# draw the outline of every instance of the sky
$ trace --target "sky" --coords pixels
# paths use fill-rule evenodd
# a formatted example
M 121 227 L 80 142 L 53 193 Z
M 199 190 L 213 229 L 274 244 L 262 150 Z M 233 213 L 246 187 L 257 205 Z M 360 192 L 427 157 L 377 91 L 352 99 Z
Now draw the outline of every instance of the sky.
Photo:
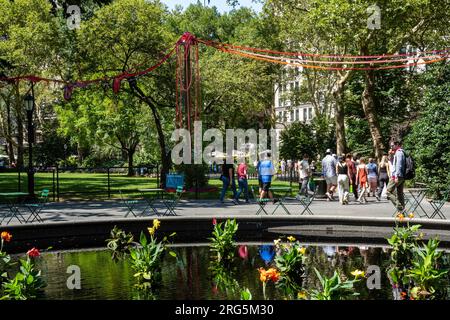
M 226 0 L 211 0 L 208 6 L 208 0 L 162 0 L 162 2 L 166 4 L 169 8 L 169 9 L 173 9 L 176 5 L 181 5 L 184 9 L 191 3 L 197 3 L 197 1 L 210 7 L 215 6 L 217 7 L 218 11 L 222 13 L 233 9 L 231 6 L 227 5 Z M 258 3 L 253 3 L 252 0 L 239 0 L 240 6 L 249 7 L 253 8 L 257 12 L 261 12 L 262 5 Z

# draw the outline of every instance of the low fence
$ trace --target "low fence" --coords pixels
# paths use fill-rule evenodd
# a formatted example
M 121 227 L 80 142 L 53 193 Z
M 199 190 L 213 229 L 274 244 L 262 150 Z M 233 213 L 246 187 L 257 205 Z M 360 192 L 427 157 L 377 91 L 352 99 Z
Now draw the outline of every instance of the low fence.
M 119 194 L 119 190 L 125 193 L 129 193 L 138 192 L 137 189 L 144 188 L 152 188 L 159 187 L 160 183 L 160 169 L 159 165 L 150 165 L 148 166 L 133 167 L 134 176 L 128 176 L 128 167 L 79 167 L 75 168 L 71 167 L 34 167 L 35 192 L 37 193 L 43 189 L 49 189 L 50 195 L 54 201 L 59 201 L 60 197 L 71 197 L 91 195 L 110 197 L 115 194 Z M 20 192 L 27 191 L 27 183 L 28 178 L 27 169 L 0 169 L 0 192 Z

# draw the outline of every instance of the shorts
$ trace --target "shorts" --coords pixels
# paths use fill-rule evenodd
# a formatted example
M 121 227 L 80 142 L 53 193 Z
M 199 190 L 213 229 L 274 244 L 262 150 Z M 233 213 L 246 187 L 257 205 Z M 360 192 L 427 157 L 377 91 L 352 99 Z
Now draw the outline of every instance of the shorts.
M 271 187 L 271 182 L 265 182 L 267 183 L 263 183 L 262 186 L 263 191 L 268 192 L 270 187 Z
M 263 183 L 261 179 L 259 177 L 258 180 L 259 188 L 262 189 L 263 185 Z
M 327 184 L 328 186 L 328 184 L 337 185 L 337 176 L 334 176 L 330 177 L 325 177 L 325 180 Z

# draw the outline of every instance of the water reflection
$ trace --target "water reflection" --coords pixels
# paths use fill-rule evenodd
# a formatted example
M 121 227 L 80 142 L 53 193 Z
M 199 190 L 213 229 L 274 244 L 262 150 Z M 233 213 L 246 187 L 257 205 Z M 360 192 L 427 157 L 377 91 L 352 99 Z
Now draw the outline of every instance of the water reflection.
M 230 270 L 211 270 L 209 247 L 179 247 L 173 248 L 177 255 L 177 260 L 167 254 L 162 261 L 162 279 L 161 286 L 152 292 L 142 292 L 134 288 L 135 281 L 132 270 L 127 260 L 112 261 L 110 251 L 63 252 L 43 254 L 39 265 L 48 284 L 45 293 L 45 299 L 194 299 L 240 299 L 240 289 L 248 288 L 255 299 L 263 299 L 262 287 L 259 278 L 258 268 L 272 266 L 276 253 L 273 245 L 264 244 L 259 246 L 241 246 L 237 248 L 238 257 Z M 386 275 L 386 269 L 389 257 L 381 248 L 358 246 L 308 246 L 306 265 L 306 276 L 304 283 L 306 291 L 320 286 L 312 268 L 317 268 L 322 275 L 331 276 L 336 268 L 350 279 L 350 272 L 357 269 L 366 271 L 369 265 L 378 265 L 381 270 L 381 290 L 368 290 L 365 281 L 358 282 L 356 290 L 361 294 L 357 299 L 393 299 L 392 288 Z M 81 290 L 69 290 L 66 285 L 68 276 L 67 267 L 71 265 L 79 265 L 81 270 Z M 267 286 L 266 295 L 271 299 L 284 299 L 283 294 L 271 284 Z

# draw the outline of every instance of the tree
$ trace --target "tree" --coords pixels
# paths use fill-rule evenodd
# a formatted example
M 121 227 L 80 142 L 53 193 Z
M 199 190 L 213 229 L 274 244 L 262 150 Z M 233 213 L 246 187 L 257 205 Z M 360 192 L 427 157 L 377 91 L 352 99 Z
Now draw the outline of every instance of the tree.
M 303 155 L 307 153 L 310 157 L 314 157 L 317 153 L 317 143 L 316 138 L 313 132 L 313 128 L 311 125 L 300 122 L 294 122 L 281 132 L 280 156 L 285 159 L 290 159 L 295 160 L 302 159 Z
M 450 1 L 408 0 L 386 0 L 377 2 L 381 12 L 381 28 L 368 28 L 369 15 L 366 10 L 373 5 L 372 1 L 349 2 L 345 0 L 300 0 L 287 2 L 279 0 L 268 0 L 267 3 L 277 10 L 274 14 L 278 16 L 283 29 L 289 37 L 283 36 L 291 44 L 306 51 L 337 54 L 372 55 L 398 52 L 408 45 L 412 45 L 422 50 L 429 48 L 433 49 L 445 47 L 445 37 L 449 31 L 448 23 L 450 12 Z M 372 139 L 372 144 L 376 158 L 380 158 L 384 150 L 384 140 L 379 119 L 380 115 L 377 111 L 379 106 L 376 96 L 376 79 L 383 76 L 383 71 L 376 72 L 370 70 L 360 72 L 363 76 L 363 90 L 361 94 L 361 103 Z M 337 74 L 337 81 L 334 88 L 337 136 L 339 149 L 345 144 L 341 140 L 343 135 L 342 116 L 344 110 L 342 104 L 343 85 L 347 82 L 353 72 L 349 71 Z
M 424 80 L 427 85 L 423 86 L 421 91 L 424 96 L 422 102 L 423 108 L 421 113 L 417 120 L 413 124 L 411 132 L 406 138 L 405 149 L 413 155 L 417 165 L 416 179 L 427 183 L 432 191 L 436 193 L 448 188 L 450 179 L 450 174 L 448 168 L 450 168 L 450 110 L 449 106 L 450 100 L 450 65 L 448 62 L 438 66 L 434 66 L 428 73 L 423 75 Z

